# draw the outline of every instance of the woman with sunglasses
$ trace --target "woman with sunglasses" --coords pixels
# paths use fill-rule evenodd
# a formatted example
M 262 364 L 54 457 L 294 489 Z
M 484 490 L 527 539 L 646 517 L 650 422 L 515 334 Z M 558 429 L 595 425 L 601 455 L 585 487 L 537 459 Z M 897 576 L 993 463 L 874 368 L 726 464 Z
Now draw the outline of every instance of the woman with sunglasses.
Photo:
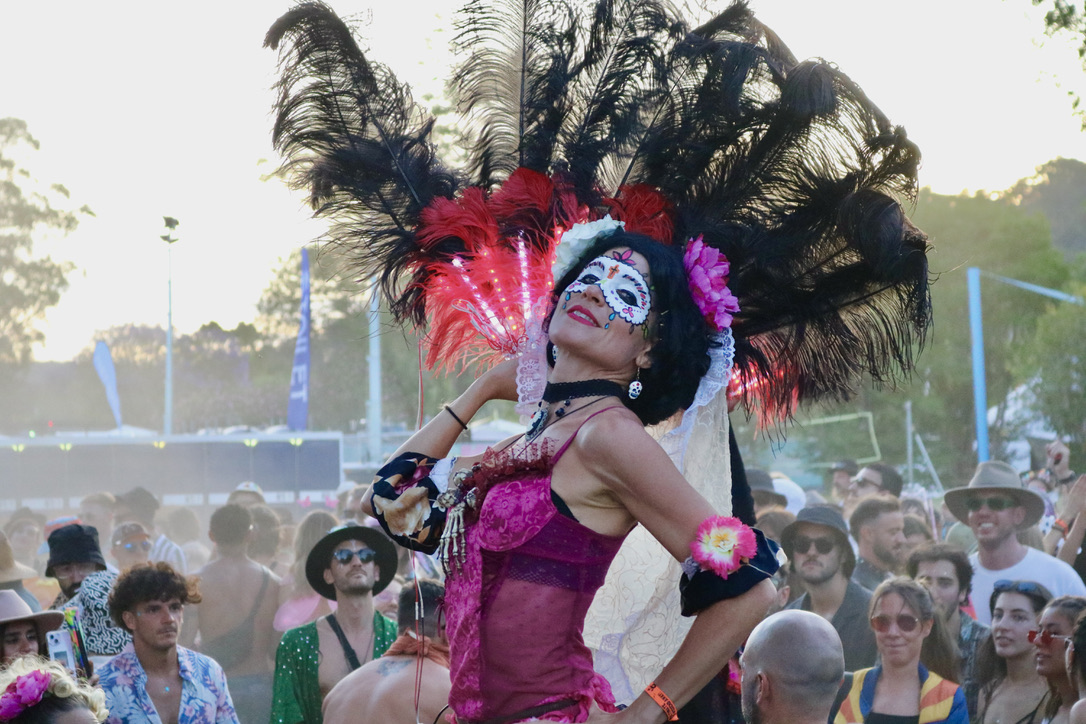
M 988 604 L 992 622 L 991 637 L 983 643 L 978 653 L 977 676 L 983 687 L 978 698 L 980 710 L 975 720 L 980 724 L 1033 724 L 1040 721 L 1042 704 L 1048 689 L 1045 681 L 1037 673 L 1034 657 L 1035 650 L 1029 639 L 1030 631 L 1035 630 L 1041 612 L 1052 598 L 1051 593 L 1043 586 L 1033 581 L 1001 580 L 996 582 Z
M 1035 647 L 1035 660 L 1037 673 L 1047 681 L 1049 690 L 1042 708 L 1043 717 L 1042 724 L 1069 724 L 1070 709 L 1078 699 L 1077 690 L 1071 680 L 1066 662 L 1065 649 L 1070 641 L 1075 621 L 1086 608 L 1086 598 L 1077 596 L 1061 596 L 1052 600 L 1042 611 L 1037 629 L 1030 631 L 1029 638 Z
M 1066 665 L 1070 678 L 1078 696 L 1078 700 L 1072 705 L 1069 716 L 1070 724 L 1086 724 L 1086 700 L 1083 696 L 1086 692 L 1086 664 L 1081 660 L 1086 654 L 1086 615 L 1080 614 L 1076 621 L 1070 640 L 1066 649 L 1065 658 Z
M 935 613 L 934 603 L 927 589 L 909 578 L 895 577 L 881 583 L 873 593 L 870 611 L 870 623 L 875 632 L 881 663 L 873 668 L 859 670 L 853 674 L 851 686 L 835 717 L 835 724 L 859 723 L 872 724 L 968 724 L 969 718 L 964 691 L 956 684 L 958 673 L 954 648 L 939 617 Z

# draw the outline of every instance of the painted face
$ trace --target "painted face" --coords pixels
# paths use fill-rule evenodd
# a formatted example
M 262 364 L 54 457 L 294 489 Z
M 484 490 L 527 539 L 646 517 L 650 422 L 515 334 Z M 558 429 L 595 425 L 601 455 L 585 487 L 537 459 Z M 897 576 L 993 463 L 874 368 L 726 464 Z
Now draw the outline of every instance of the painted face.
M 565 297 L 567 303 L 572 294 L 581 292 L 590 286 L 597 285 L 602 291 L 605 302 L 613 310 L 609 320 L 614 320 L 617 316 L 632 325 L 642 325 L 648 318 L 651 307 L 651 297 L 648 283 L 631 261 L 632 250 L 612 251 L 613 257 L 602 256 L 590 261 L 580 273 L 575 281 L 567 287 Z

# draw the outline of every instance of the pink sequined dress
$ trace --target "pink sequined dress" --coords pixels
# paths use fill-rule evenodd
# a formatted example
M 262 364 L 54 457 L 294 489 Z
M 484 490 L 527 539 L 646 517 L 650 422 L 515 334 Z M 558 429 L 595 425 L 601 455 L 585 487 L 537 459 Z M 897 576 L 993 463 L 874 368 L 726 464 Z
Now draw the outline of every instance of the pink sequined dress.
M 583 722 L 595 703 L 607 711 L 616 711 L 609 683 L 593 669 L 591 652 L 581 639 L 586 612 L 624 538 L 601 535 L 558 511 L 550 493 L 551 470 L 572 442 L 572 437 L 551 457 L 541 450 L 532 460 L 502 459 L 500 454 L 489 456 L 465 482 L 486 491 L 476 520 L 470 521 L 465 533 L 466 558 L 461 569 L 452 571 L 446 582 L 446 611 L 451 652 L 451 707 L 462 724 L 512 715 L 547 703 L 571 700 L 571 705 L 536 716 L 543 721 Z

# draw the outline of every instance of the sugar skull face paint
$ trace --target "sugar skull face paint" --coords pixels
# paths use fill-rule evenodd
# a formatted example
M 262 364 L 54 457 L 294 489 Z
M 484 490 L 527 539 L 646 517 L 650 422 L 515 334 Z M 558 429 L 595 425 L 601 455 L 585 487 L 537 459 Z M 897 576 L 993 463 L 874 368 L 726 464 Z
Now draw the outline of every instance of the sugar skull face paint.
M 632 325 L 641 325 L 647 320 L 651 306 L 651 298 L 648 284 L 641 273 L 629 259 L 633 252 L 629 250 L 623 252 L 614 252 L 612 257 L 601 256 L 590 261 L 580 273 L 575 281 L 566 288 L 567 301 L 571 294 L 583 291 L 594 284 L 600 287 L 605 301 L 616 315 Z

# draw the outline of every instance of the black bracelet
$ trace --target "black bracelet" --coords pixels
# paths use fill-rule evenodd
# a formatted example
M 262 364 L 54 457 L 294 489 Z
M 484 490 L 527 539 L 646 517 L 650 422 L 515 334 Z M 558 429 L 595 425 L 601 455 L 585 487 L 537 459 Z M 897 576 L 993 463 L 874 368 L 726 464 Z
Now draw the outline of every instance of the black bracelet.
M 444 405 L 444 410 L 448 412 L 452 416 L 456 422 L 460 424 L 464 431 L 468 431 L 468 426 L 452 409 L 448 404 Z

